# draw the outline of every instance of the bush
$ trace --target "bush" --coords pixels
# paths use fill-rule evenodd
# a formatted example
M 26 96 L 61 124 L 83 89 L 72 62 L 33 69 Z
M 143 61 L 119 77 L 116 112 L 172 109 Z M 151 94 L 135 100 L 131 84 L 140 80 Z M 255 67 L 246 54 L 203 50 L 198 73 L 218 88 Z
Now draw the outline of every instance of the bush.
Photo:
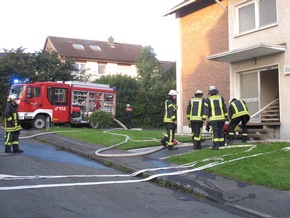
M 102 111 L 94 111 L 90 116 L 89 118 L 91 127 L 96 128 L 105 128 L 112 127 L 114 123 L 114 116 L 110 113 Z

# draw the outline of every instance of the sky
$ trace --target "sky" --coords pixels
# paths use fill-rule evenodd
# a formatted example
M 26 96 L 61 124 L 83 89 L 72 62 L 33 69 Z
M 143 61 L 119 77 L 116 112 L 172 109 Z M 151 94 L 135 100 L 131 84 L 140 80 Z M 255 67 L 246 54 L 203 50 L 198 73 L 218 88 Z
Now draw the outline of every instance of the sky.
M 8 0 L 0 2 L 1 16 L 0 53 L 5 49 L 11 50 L 22 47 L 27 52 L 33 52 L 42 50 L 47 36 L 53 36 L 94 40 L 101 41 L 106 41 L 111 35 L 115 42 L 121 43 L 138 44 L 144 46 L 152 46 L 159 60 L 176 61 L 178 38 L 178 25 L 174 15 L 162 16 L 169 10 L 184 0 L 80 0 Z

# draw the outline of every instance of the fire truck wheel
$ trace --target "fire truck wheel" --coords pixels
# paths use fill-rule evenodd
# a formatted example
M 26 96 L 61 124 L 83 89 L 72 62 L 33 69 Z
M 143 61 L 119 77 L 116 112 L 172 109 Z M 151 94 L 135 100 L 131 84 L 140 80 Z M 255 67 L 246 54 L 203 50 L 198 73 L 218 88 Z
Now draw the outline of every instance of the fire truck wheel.
M 98 124 L 94 124 L 93 122 L 89 122 L 90 129 L 91 128 L 92 128 L 96 129 L 98 126 Z
M 33 123 L 33 127 L 36 129 L 41 129 L 46 128 L 46 117 L 42 115 L 38 115 L 34 118 Z

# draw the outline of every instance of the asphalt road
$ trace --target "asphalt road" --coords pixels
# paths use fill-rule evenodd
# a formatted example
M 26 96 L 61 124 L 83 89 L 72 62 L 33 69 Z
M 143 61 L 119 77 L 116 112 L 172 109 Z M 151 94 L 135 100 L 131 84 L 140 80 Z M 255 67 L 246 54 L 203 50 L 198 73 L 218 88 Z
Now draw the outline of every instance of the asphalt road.
M 133 177 L 124 173 L 102 165 L 94 161 L 66 152 L 58 150 L 48 145 L 32 139 L 21 141 L 21 148 L 25 152 L 21 154 L 9 155 L 4 154 L 4 146 L 0 147 L 0 217 L 6 218 L 57 217 L 124 217 L 128 218 L 133 217 L 148 217 L 152 218 L 173 217 L 200 217 L 204 218 L 211 217 L 253 217 L 245 213 L 207 200 L 197 198 L 188 194 L 169 189 L 150 182 L 138 182 L 139 178 Z M 0 132 L 0 141 L 2 145 L 4 144 L 4 136 Z M 57 178 L 51 176 L 58 176 Z

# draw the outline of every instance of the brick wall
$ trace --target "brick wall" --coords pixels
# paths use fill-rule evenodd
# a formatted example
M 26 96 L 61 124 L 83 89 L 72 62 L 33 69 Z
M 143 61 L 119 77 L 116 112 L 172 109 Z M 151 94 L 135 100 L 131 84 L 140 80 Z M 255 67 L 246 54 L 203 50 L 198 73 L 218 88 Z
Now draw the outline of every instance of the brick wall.
M 199 89 L 205 93 L 203 97 L 207 97 L 208 90 L 209 86 L 214 85 L 216 86 L 220 93 L 226 100 L 228 102 L 230 95 L 229 90 L 229 65 L 230 64 L 207 60 L 207 56 L 226 51 L 228 51 L 228 16 L 226 11 L 212 0 L 204 0 L 191 5 L 181 12 L 180 17 L 181 51 L 182 55 L 181 62 L 181 78 L 182 88 L 181 92 L 182 104 L 178 106 L 182 111 L 183 124 L 187 126 L 186 110 L 187 104 L 194 92 Z M 227 6 L 227 0 L 222 1 L 223 5 Z

